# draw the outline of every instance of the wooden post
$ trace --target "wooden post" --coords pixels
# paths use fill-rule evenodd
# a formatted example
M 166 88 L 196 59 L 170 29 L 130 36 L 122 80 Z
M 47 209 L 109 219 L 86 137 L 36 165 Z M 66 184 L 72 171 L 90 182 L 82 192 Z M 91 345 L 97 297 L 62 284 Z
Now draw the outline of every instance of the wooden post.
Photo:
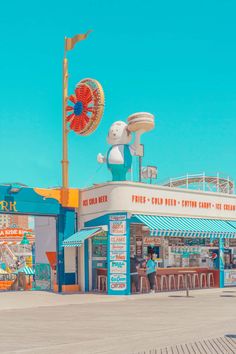
M 66 36 L 65 38 L 65 44 L 63 64 L 63 116 L 62 114 L 63 122 L 63 142 L 62 140 L 63 145 L 63 149 L 62 154 L 63 152 L 62 165 L 62 185 L 63 189 L 67 189 L 69 185 L 68 176 L 68 163 L 69 165 L 68 156 L 68 132 L 66 124 L 66 110 L 68 95 L 68 61 L 66 57 Z

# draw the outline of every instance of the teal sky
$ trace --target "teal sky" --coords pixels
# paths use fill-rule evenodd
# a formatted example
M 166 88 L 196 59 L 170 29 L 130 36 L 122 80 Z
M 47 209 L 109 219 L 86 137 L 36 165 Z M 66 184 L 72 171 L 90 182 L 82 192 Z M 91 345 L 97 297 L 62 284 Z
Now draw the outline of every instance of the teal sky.
M 105 113 L 97 131 L 88 137 L 81 137 L 71 132 L 69 138 L 70 186 L 83 187 L 88 184 L 109 180 L 110 176 L 105 165 L 100 168 L 96 161 L 97 152 L 107 152 L 106 134 L 110 124 L 116 120 L 126 120 L 127 116 L 138 111 L 147 111 L 156 115 L 156 129 L 142 137 L 145 148 L 144 164 L 158 165 L 160 181 L 190 173 L 204 172 L 211 174 L 219 172 L 236 180 L 235 158 L 236 154 L 236 50 L 235 1 L 200 0 L 196 2 L 188 1 L 91 0 L 83 1 L 14 1 L 1 3 L 0 20 L 0 66 L 1 74 L 0 87 L 1 175 L 0 182 L 20 182 L 33 186 L 57 186 L 61 184 L 61 168 L 62 64 L 64 35 L 70 37 L 78 33 L 85 33 L 89 28 L 94 30 L 87 40 L 77 44 L 74 50 L 68 53 L 70 78 L 69 86 L 71 94 L 77 82 L 86 77 L 95 78 L 101 82 L 105 92 L 106 102 Z

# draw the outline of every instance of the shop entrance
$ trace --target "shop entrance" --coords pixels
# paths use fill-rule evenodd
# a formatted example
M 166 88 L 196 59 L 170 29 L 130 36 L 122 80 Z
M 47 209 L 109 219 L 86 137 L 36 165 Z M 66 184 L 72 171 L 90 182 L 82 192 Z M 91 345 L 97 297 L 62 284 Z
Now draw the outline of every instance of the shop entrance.
M 107 231 L 102 231 L 97 234 L 89 239 L 89 291 L 107 292 Z
M 18 214 L 0 214 L 0 291 L 7 290 L 52 290 L 56 279 L 56 217 L 42 216 L 37 216 Z
M 81 290 L 87 292 L 107 292 L 107 241 L 108 237 L 107 233 L 101 225 L 97 227 L 86 227 L 75 233 L 63 241 L 64 254 L 65 258 L 65 274 L 70 283 L 71 284 L 75 284 L 76 286 L 70 288 L 75 292 Z

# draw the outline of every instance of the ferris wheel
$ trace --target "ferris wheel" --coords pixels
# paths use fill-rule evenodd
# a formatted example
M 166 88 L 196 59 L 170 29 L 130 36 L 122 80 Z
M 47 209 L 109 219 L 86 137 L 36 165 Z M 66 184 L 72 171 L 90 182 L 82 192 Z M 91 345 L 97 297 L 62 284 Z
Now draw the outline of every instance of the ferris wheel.
M 69 129 L 75 132 L 80 135 L 85 136 L 90 134 L 95 131 L 98 126 L 103 114 L 104 108 L 104 93 L 102 87 L 98 81 L 90 78 L 87 78 L 80 81 L 77 85 L 73 94 L 68 97 L 68 104 L 66 107 L 66 122 L 68 123 Z

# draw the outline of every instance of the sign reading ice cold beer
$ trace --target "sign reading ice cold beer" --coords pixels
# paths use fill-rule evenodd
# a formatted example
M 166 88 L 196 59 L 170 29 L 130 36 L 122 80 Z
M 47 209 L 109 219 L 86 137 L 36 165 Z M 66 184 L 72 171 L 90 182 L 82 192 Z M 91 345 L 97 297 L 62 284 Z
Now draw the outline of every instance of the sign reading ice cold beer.
M 109 279 L 108 284 L 108 293 L 111 294 L 119 293 L 127 291 L 127 250 L 126 219 L 126 215 L 111 215 L 109 223 L 109 262 L 108 275 Z

